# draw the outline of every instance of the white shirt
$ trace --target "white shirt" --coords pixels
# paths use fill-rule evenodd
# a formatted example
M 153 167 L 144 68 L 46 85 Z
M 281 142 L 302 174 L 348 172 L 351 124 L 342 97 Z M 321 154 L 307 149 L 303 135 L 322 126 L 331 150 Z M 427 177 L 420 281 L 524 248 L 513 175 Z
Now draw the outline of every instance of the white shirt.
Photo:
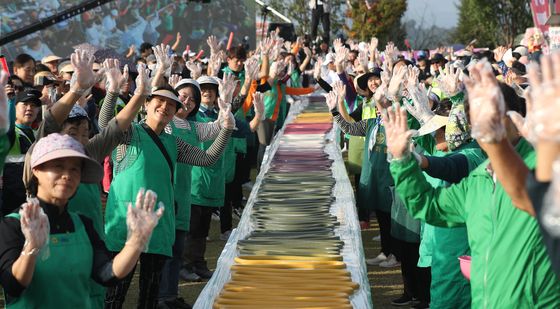
M 327 14 L 330 10 L 329 0 L 309 0 L 309 8 L 312 9 L 316 9 L 317 4 L 318 5 L 322 5 L 323 7 L 323 11 Z

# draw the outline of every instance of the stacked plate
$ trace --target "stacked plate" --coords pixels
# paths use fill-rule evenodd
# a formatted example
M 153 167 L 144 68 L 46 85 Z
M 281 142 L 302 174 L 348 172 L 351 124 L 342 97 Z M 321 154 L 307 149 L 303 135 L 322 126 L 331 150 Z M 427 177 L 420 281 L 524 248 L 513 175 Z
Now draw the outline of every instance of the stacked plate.
M 335 199 L 332 195 L 334 181 L 331 169 L 332 162 L 324 151 L 325 134 L 332 130 L 332 120 L 323 103 L 312 103 L 290 124 L 285 129 L 278 148 L 258 192 L 258 197 L 252 209 L 251 218 L 254 230 L 248 237 L 237 242 L 238 255 L 231 268 L 231 278 L 214 302 L 214 308 L 352 308 L 349 298 L 359 287 L 351 278 L 341 255 L 344 243 L 335 233 L 335 229 L 339 224 L 336 217 L 329 212 Z

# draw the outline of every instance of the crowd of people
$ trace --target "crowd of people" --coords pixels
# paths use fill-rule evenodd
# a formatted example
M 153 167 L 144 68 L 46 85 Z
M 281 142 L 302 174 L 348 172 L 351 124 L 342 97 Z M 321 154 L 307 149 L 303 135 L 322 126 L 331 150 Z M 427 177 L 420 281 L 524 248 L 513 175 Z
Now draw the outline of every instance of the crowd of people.
M 242 185 L 250 180 L 251 167 L 259 169 L 267 147 L 284 123 L 294 96 L 324 92 L 327 105 L 341 131 L 341 147 L 348 150 L 349 172 L 356 179 L 356 202 L 362 227 L 366 229 L 374 214 L 379 225 L 381 252 L 365 261 L 370 265 L 401 268 L 405 291 L 391 304 L 421 308 L 560 308 L 559 204 L 560 178 L 557 103 L 560 93 L 560 54 L 545 55 L 532 44 L 475 51 L 474 45 L 460 51 L 403 53 L 390 41 L 381 52 L 376 37 L 365 43 L 336 38 L 330 47 L 327 41 L 314 51 L 301 38 L 289 43 L 273 32 L 252 50 L 238 45 L 225 50 L 214 35 L 207 38 L 210 55 L 205 61 L 167 46 L 143 43 L 136 56 L 135 67 L 124 66 L 115 58 L 98 63 L 90 51 L 78 49 L 66 60 L 52 54 L 40 60 L 23 53 L 13 59 L 13 74 L 0 72 L 0 160 L 3 164 L 0 234 L 0 280 L 8 308 L 122 308 L 139 260 L 138 308 L 190 308 L 178 294 L 179 280 L 198 281 L 213 277 L 205 258 L 207 239 L 213 214 L 218 210 L 222 239 L 227 240 L 233 227 L 231 214 L 243 204 Z M 462 277 L 458 257 L 471 256 L 469 280 Z

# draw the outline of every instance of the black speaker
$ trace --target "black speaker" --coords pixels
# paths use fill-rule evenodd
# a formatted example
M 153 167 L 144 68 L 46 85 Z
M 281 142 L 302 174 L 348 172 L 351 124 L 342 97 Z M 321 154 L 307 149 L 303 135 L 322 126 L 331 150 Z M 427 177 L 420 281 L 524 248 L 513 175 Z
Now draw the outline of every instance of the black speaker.
M 294 42 L 296 41 L 297 37 L 295 33 L 295 29 L 293 24 L 291 23 L 269 23 L 268 28 L 268 33 L 273 32 L 271 31 L 276 31 L 277 28 L 280 28 L 279 36 L 282 38 L 287 41 Z

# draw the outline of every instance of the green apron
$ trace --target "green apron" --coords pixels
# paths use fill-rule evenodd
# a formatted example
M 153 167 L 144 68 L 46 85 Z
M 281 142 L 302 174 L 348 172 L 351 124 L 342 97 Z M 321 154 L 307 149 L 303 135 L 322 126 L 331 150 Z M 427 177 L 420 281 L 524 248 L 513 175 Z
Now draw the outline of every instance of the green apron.
M 364 147 L 365 142 L 365 138 L 361 136 L 349 136 L 348 138 L 349 142 L 348 147 L 348 170 L 349 174 L 360 174 L 361 170 Z M 362 120 L 373 118 L 376 116 L 376 112 L 375 105 L 372 106 L 373 99 L 369 100 L 360 96 L 357 96 L 355 107 L 359 104 L 360 100 L 362 103 Z M 346 103 L 347 110 L 350 110 Z
M 46 259 L 37 258 L 31 283 L 18 298 L 11 299 L 6 308 L 11 309 L 40 309 L 83 308 L 87 309 L 92 308 L 90 297 L 90 284 L 93 261 L 93 250 L 83 223 L 77 214 L 70 213 L 75 229 L 75 233 L 51 234 L 49 244 L 50 256 Z M 19 219 L 19 214 L 14 213 L 7 216 Z
M 153 232 L 146 251 L 148 253 L 172 256 L 172 248 L 175 238 L 175 211 L 173 187 L 171 183 L 171 175 L 168 165 L 164 156 L 143 127 L 139 124 L 133 124 L 130 130 L 132 135 L 130 143 L 127 147 L 125 157 L 118 163 L 115 150 L 113 154 L 114 169 L 114 178 L 109 193 L 105 214 L 105 229 L 106 235 L 111 235 L 106 242 L 107 247 L 110 251 L 117 252 L 121 251 L 127 239 L 127 232 L 126 217 L 128 205 L 135 203 L 137 194 L 140 188 L 150 189 L 157 193 L 157 203 L 162 202 L 166 209 L 163 214 Z M 174 136 L 166 133 L 162 133 L 158 136 L 170 156 L 172 164 L 176 166 L 177 156 L 176 141 Z
M 357 203 L 359 208 L 372 210 L 373 209 L 382 211 L 387 213 L 391 213 L 392 195 L 390 189 L 393 184 L 393 180 L 389 171 L 389 164 L 387 161 L 387 153 L 385 131 L 379 117 L 368 120 L 363 154 L 362 167 L 359 186 L 357 194 Z M 369 147 L 370 141 L 375 142 L 370 152 Z M 375 139 L 371 139 L 375 131 Z
M 391 235 L 395 238 L 405 242 L 414 243 L 420 243 L 420 220 L 414 219 L 408 212 L 402 200 L 394 190 L 394 187 L 390 187 L 391 192 L 393 200 L 393 203 L 391 209 Z
M 175 200 L 177 204 L 176 223 L 176 230 L 188 231 L 190 226 L 191 204 L 191 175 L 192 165 L 177 163 L 175 170 L 175 179 L 174 190 Z M 173 121 L 170 124 L 172 128 L 172 135 L 180 138 L 189 144 L 198 147 L 200 143 L 197 135 L 195 122 L 189 122 L 190 126 L 190 129 L 182 128 L 178 128 Z
M 94 228 L 102 240 L 105 240 L 103 225 L 102 207 L 99 184 L 92 184 L 80 183 L 76 193 L 69 201 L 68 206 L 68 211 L 80 214 L 92 220 Z M 91 287 L 90 294 L 91 298 L 92 308 L 103 308 L 106 291 L 105 287 L 90 279 Z
M 191 203 L 199 206 L 218 207 L 222 207 L 224 204 L 225 192 L 225 182 L 224 159 L 225 155 L 223 154 L 215 164 L 207 167 L 193 166 L 192 171 L 191 198 L 192 197 Z M 214 121 L 215 119 L 207 116 L 200 111 L 197 115 L 197 121 L 206 123 Z M 212 145 L 213 141 L 206 141 L 201 143 L 203 149 L 206 150 Z

